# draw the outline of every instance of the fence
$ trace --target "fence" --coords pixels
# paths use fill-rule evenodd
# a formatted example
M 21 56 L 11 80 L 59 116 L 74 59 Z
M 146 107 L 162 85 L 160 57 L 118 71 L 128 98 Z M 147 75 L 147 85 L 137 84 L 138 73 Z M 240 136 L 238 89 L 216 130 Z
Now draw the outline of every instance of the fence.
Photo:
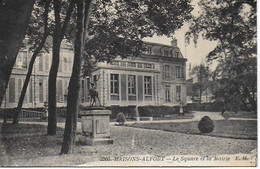
M 22 109 L 22 111 L 20 115 L 20 118 L 25 119 L 29 119 L 29 118 L 33 119 L 31 118 L 38 119 L 45 117 L 45 112 L 30 110 L 28 110 Z

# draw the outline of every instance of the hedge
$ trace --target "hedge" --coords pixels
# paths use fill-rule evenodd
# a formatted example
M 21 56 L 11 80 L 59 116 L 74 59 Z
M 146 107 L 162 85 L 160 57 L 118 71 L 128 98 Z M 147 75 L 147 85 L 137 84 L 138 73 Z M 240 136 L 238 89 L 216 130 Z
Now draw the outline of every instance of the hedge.
M 178 114 L 179 112 L 180 107 L 178 106 L 139 106 L 138 109 L 139 115 L 142 117 L 165 117 L 163 116 L 174 114 Z M 187 113 L 188 111 L 187 107 L 185 106 L 182 108 L 184 109 L 184 113 Z
M 130 119 L 136 116 L 136 106 L 122 106 L 122 107 L 115 105 L 110 106 L 112 107 L 106 107 L 107 110 L 111 110 L 112 115 L 111 113 L 110 118 L 112 119 L 116 119 L 117 114 L 119 113 L 123 113 L 126 117 L 126 118 L 130 118 Z

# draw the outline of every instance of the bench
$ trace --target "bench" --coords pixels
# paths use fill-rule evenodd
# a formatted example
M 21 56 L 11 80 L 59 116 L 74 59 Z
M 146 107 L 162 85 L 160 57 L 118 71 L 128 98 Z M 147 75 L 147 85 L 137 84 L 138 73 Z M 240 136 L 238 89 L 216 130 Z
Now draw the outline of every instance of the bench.
M 153 121 L 153 117 L 133 117 L 137 120 L 135 121 Z

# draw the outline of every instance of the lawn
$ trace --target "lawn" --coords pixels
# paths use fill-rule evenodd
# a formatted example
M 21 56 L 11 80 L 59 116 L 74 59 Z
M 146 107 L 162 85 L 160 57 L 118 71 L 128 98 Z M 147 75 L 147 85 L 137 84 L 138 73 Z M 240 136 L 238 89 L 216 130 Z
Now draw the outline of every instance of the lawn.
M 57 135 L 53 136 L 46 136 L 47 127 L 45 125 L 25 124 L 18 124 L 20 125 L 4 124 L 2 126 L 2 138 L 8 161 L 4 166 L 75 166 L 95 161 L 99 161 L 102 157 L 106 156 L 110 157 L 130 155 L 156 155 L 160 156 L 175 155 L 208 155 L 249 153 L 257 147 L 257 140 L 236 139 L 217 137 L 213 137 L 180 133 L 174 132 L 170 132 L 159 130 L 151 130 L 122 126 L 111 126 L 111 137 L 114 141 L 114 144 L 109 145 L 89 146 L 80 144 L 76 144 L 73 154 L 67 155 L 59 155 L 63 138 L 64 128 L 58 128 Z M 179 129 L 186 125 L 182 124 L 169 124 L 173 126 L 179 126 Z M 3 157 L 0 156 L 0 162 Z
M 215 127 L 215 128 L 212 133 L 211 133 L 205 135 L 211 136 L 222 137 L 232 138 L 243 139 L 257 139 L 257 121 L 241 120 L 216 120 L 218 121 L 214 121 Z M 159 123 L 139 124 L 132 124 L 128 126 L 135 127 L 149 129 L 161 130 L 168 131 L 184 133 L 189 134 L 198 134 L 200 135 L 201 133 L 198 128 L 198 121 L 193 121 L 195 122 L 174 123 L 163 123 L 157 124 Z

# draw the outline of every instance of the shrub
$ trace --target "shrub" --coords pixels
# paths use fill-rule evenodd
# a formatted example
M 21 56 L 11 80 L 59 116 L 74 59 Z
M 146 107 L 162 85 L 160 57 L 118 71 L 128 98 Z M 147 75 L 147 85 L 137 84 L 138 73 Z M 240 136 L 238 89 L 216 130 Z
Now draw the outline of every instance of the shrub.
M 233 116 L 233 118 L 236 114 L 236 112 L 226 111 L 221 115 L 226 119 L 224 120 L 227 120 L 231 117 Z
M 127 118 L 132 118 L 136 116 L 136 106 L 119 106 L 113 105 L 109 108 L 110 107 L 106 107 L 106 109 L 111 110 L 112 115 L 111 113 L 110 118 L 112 119 L 116 119 L 116 117 L 118 113 L 123 113 L 126 117 Z
M 174 114 L 178 114 L 179 112 L 179 106 L 172 107 L 168 106 L 139 106 L 138 109 L 139 115 L 142 117 L 164 117 L 166 115 Z
M 123 125 L 126 121 L 126 118 L 124 114 L 122 113 L 118 113 L 116 117 L 116 122 L 120 123 L 119 124 L 119 125 Z
M 198 125 L 198 127 L 202 134 L 203 133 L 210 133 L 214 130 L 215 126 L 213 121 L 207 116 L 204 116 L 200 121 Z

